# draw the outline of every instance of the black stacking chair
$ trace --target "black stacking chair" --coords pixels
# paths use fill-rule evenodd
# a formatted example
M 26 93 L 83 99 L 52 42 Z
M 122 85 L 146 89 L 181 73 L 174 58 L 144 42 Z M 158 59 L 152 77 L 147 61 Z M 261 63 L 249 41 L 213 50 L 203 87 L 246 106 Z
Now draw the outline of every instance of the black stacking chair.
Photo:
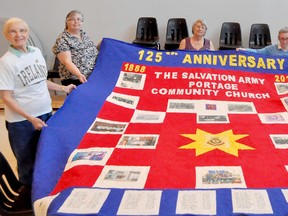
M 0 215 L 7 216 L 14 216 L 18 215 L 25 216 L 33 216 L 34 212 L 32 208 L 31 199 L 31 190 L 26 187 L 19 182 L 9 164 L 3 154 L 0 151 Z
M 182 39 L 183 39 L 189 36 L 188 31 L 186 20 L 185 18 L 172 18 L 168 20 L 166 32 L 165 50 L 177 50 Z
M 60 63 L 58 58 L 56 56 L 55 58 L 53 68 L 49 70 L 48 71 L 47 79 L 50 79 L 53 83 L 54 81 L 54 79 L 59 79 L 60 77 L 59 71 L 59 67 Z M 54 91 L 54 94 L 57 95 L 57 91 Z
M 254 49 L 260 49 L 272 44 L 271 39 L 270 30 L 268 24 L 263 24 L 260 23 L 256 24 L 252 24 L 251 26 L 249 40 L 249 48 Z
M 242 42 L 241 27 L 239 23 L 235 22 L 224 22 L 221 29 L 219 43 L 219 50 L 234 50 L 234 49 L 242 47 Z
M 152 17 L 140 17 L 138 20 L 136 32 L 136 37 L 134 41 L 131 43 L 146 47 L 154 48 L 159 50 L 160 48 L 159 38 L 158 27 L 156 18 Z
M 58 70 L 60 62 L 59 61 L 57 57 L 56 56 L 54 63 L 53 68 L 49 70 L 48 69 L 48 74 L 47 78 L 52 80 L 52 82 L 54 78 L 60 78 L 59 72 Z

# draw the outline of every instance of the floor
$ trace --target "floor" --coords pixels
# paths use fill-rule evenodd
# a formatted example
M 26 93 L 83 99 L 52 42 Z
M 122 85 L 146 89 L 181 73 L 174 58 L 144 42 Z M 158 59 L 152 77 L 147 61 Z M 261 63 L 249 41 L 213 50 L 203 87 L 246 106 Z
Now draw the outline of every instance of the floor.
M 17 169 L 16 160 L 10 147 L 8 137 L 7 131 L 5 125 L 4 109 L 2 108 L 4 107 L 2 102 L 0 99 L 0 135 L 1 141 L 0 146 L 0 150 L 4 155 L 10 164 L 12 168 L 17 176 L 16 167 Z M 64 101 L 66 96 L 60 95 L 52 95 L 52 106 L 54 111 L 61 107 Z

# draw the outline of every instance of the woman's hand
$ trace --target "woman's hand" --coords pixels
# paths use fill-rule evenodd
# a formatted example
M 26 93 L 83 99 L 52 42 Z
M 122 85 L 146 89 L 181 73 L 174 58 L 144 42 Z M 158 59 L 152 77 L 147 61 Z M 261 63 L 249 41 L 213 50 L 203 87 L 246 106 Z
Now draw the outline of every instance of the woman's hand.
M 35 117 L 31 117 L 29 120 L 33 125 L 36 130 L 42 130 L 43 127 L 47 126 L 47 125 L 44 121 L 40 119 Z
M 70 94 L 72 90 L 76 89 L 76 85 L 72 84 L 71 84 L 67 86 L 62 86 L 63 93 L 64 91 L 66 94 Z
M 82 83 L 86 83 L 87 81 L 86 77 L 84 76 L 86 75 L 80 74 L 78 77 L 79 81 Z

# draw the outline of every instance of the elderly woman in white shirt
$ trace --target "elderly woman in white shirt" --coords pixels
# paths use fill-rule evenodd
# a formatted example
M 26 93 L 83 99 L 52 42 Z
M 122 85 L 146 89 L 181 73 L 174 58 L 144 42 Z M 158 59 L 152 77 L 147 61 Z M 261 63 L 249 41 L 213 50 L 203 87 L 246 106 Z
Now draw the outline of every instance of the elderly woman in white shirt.
M 8 131 L 9 141 L 13 152 L 17 160 L 18 173 L 20 182 L 28 188 L 31 188 L 35 157 L 38 141 L 42 128 L 47 126 L 46 122 L 52 114 L 51 99 L 48 89 L 70 93 L 75 87 L 75 85 L 63 86 L 47 80 L 47 66 L 41 52 L 38 48 L 26 45 L 29 37 L 29 28 L 26 22 L 18 18 L 11 18 L 6 21 L 3 28 L 3 33 L 5 37 L 11 44 L 7 52 L 0 58 L 0 95 L 5 105 L 5 113 L 6 127 Z

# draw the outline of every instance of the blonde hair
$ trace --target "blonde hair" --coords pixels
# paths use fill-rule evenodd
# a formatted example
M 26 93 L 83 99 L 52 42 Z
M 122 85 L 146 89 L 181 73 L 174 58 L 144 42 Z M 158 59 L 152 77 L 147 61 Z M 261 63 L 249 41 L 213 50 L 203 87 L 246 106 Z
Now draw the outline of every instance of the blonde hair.
M 71 11 L 66 15 L 65 24 L 65 29 L 69 28 L 68 27 L 67 24 L 67 20 L 72 17 L 78 14 L 81 15 L 82 19 L 82 22 L 84 22 L 84 15 L 82 14 L 83 13 L 77 10 L 73 10 Z
M 5 23 L 3 27 L 3 34 L 5 37 L 7 39 L 9 32 L 10 27 L 14 24 L 17 23 L 22 23 L 28 32 L 29 32 L 29 27 L 27 23 L 23 20 L 19 18 L 15 17 L 8 19 Z
M 204 20 L 200 19 L 199 19 L 195 21 L 192 26 L 192 34 L 194 34 L 194 29 L 197 23 L 201 23 L 201 25 L 205 27 L 205 33 L 207 30 L 207 24 Z

